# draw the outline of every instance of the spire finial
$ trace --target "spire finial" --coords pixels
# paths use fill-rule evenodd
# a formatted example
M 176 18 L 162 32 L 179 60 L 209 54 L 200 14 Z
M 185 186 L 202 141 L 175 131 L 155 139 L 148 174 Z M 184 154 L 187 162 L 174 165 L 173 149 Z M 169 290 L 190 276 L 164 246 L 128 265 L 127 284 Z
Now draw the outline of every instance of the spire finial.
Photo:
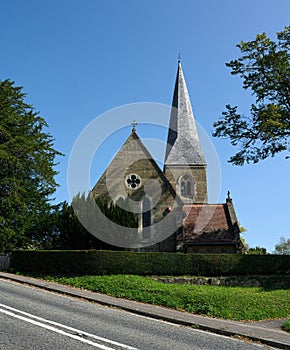
M 132 124 L 131 122 L 132 128 L 132 132 L 135 132 L 136 131 L 136 127 L 138 123 L 137 124 L 136 120 L 133 120 Z
M 231 197 L 230 192 L 228 189 L 227 195 L 227 199 L 229 199 L 230 201 Z
M 181 61 L 181 55 L 179 51 L 178 58 L 178 63 L 182 62 Z

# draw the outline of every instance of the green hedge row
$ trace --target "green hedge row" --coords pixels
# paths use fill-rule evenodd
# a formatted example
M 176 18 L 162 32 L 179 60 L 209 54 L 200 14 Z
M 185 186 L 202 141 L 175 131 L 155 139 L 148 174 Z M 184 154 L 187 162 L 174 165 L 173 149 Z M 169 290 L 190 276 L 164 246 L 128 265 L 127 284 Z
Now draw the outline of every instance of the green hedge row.
M 99 251 L 95 250 L 85 251 L 28 251 L 14 251 L 11 256 L 10 267 L 13 271 L 53 274 L 98 275 L 113 274 L 163 275 L 223 276 L 236 275 L 260 275 L 290 274 L 290 261 L 289 256 L 284 255 L 232 255 L 202 254 L 198 255 L 194 254 L 164 253 L 136 253 L 124 251 Z

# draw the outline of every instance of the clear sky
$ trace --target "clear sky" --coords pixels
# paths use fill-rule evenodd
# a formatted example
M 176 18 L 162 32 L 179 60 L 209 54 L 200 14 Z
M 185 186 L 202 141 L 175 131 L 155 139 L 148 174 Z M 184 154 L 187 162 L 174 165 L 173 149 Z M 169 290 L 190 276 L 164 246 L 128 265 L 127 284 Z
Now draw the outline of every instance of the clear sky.
M 238 105 L 240 113 L 247 113 L 252 99 L 249 92 L 243 91 L 240 78 L 231 76 L 225 63 L 239 56 L 239 52 L 235 45 L 242 41 L 254 40 L 256 34 L 265 32 L 272 38 L 289 23 L 290 0 L 202 0 L 101 0 L 8 0 L 0 3 L 0 80 L 11 79 L 27 93 L 27 100 L 49 123 L 49 131 L 55 139 L 55 148 L 66 155 L 59 160 L 57 181 L 60 185 L 56 193 L 56 203 L 69 199 L 67 184 L 67 165 L 73 145 L 84 128 L 98 116 L 114 108 L 132 103 L 147 102 L 171 104 L 177 65 L 177 58 L 180 51 L 184 74 L 190 95 L 195 118 L 212 140 L 220 162 L 221 174 L 221 188 L 219 202 L 224 202 L 229 189 L 241 224 L 247 229 L 245 239 L 251 247 L 264 246 L 271 252 L 281 236 L 290 237 L 289 216 L 290 189 L 289 180 L 290 160 L 285 160 L 283 155 L 263 161 L 257 164 L 235 167 L 226 162 L 235 150 L 226 140 L 212 138 L 213 125 L 227 104 Z M 91 182 L 96 182 L 116 151 L 129 135 L 131 130 L 129 126 L 117 134 L 117 139 L 100 155 L 91 171 Z M 140 137 L 149 132 L 141 123 L 137 128 Z M 161 130 L 160 135 L 165 139 L 167 134 Z

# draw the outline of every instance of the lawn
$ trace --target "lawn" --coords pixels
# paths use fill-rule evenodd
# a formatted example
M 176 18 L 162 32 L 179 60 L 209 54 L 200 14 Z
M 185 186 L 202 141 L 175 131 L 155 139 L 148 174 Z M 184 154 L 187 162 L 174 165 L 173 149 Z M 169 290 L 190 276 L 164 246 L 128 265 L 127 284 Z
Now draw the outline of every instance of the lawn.
M 205 285 L 201 286 L 195 285 L 167 284 L 153 280 L 149 277 L 136 276 L 130 275 L 111 275 L 109 276 L 56 277 L 48 276 L 42 276 L 43 279 L 54 281 L 63 284 L 67 284 L 79 288 L 127 299 L 158 305 L 202 315 L 227 319 L 238 320 L 258 320 L 288 317 L 290 313 L 290 289 L 271 289 L 240 287 L 229 287 Z

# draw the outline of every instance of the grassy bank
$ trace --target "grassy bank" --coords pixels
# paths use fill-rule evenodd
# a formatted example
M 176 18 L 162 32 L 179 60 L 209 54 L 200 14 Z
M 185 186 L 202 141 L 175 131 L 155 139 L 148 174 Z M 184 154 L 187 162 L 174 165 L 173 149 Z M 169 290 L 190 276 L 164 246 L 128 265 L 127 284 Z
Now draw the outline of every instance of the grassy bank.
M 75 287 L 106 294 L 113 296 L 167 307 L 208 316 L 236 320 L 260 320 L 272 318 L 277 318 L 288 317 L 290 313 L 290 293 L 289 289 L 270 289 L 256 288 L 234 287 L 186 285 L 172 284 L 166 284 L 153 280 L 148 277 L 144 277 L 129 275 L 111 275 L 109 276 L 58 277 L 46 276 L 42 278 L 64 284 L 67 284 Z

